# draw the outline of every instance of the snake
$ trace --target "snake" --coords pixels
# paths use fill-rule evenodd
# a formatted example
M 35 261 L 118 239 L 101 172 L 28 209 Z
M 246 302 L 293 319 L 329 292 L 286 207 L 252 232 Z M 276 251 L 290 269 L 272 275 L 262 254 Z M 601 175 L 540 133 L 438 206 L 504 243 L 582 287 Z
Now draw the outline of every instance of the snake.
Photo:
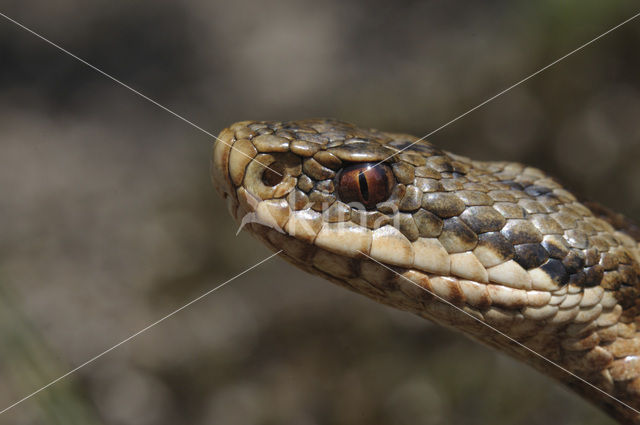
M 564 384 L 621 423 L 640 424 L 640 229 L 629 219 L 595 203 L 585 202 L 540 169 L 515 162 L 474 160 L 447 151 L 414 136 L 360 127 L 333 119 L 310 119 L 294 121 L 241 121 L 221 131 L 211 157 L 211 176 L 217 192 L 224 198 L 231 216 L 266 246 L 297 267 L 378 302 L 414 314 L 460 332 L 473 339 L 509 355 Z

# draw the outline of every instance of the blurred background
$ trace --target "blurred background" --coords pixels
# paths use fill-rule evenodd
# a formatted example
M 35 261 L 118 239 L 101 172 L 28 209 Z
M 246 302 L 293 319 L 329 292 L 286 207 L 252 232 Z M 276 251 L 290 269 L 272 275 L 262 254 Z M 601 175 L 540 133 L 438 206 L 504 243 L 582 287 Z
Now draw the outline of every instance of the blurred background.
M 212 139 L 5 20 L 0 22 L 0 410 L 267 256 L 267 250 L 245 233 L 235 236 L 236 227 L 211 186 L 208 173 Z M 636 1 L 488 1 L 477 3 L 426 1 L 258 1 L 74 0 L 34 1 L 2 0 L 1 11 L 213 133 L 238 120 L 280 120 L 330 116 L 385 130 L 423 135 L 638 12 Z M 407 424 L 603 424 L 612 422 L 599 411 L 543 376 L 458 334 L 354 295 L 274 259 L 0 416 L 0 424 L 222 424 L 226 425 Z M 602 203 L 633 218 L 640 218 L 640 20 L 630 23 L 430 138 L 439 147 L 476 158 L 524 161 L 548 171 L 583 197 Z

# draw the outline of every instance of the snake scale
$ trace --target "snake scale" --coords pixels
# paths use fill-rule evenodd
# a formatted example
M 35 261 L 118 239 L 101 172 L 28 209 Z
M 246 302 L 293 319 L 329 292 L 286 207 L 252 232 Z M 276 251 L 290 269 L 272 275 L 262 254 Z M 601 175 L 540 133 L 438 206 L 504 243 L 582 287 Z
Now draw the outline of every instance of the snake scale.
M 261 241 L 297 267 L 390 306 L 413 313 L 456 330 L 527 363 L 565 384 L 623 423 L 640 423 L 640 370 L 640 253 L 637 230 L 629 221 L 605 209 L 582 203 L 552 178 L 535 168 L 512 162 L 479 162 L 443 150 L 415 137 L 360 128 L 337 120 L 318 119 L 286 122 L 239 121 L 221 132 L 212 156 L 212 178 L 219 193 L 225 198 L 231 214 Z

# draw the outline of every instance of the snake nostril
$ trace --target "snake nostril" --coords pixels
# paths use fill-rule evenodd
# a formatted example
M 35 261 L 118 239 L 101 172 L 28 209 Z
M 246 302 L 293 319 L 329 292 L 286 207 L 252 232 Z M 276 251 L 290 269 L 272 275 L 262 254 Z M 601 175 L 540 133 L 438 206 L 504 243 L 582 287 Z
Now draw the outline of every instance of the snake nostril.
M 261 178 L 262 182 L 267 186 L 275 186 L 279 184 L 284 179 L 285 167 L 283 163 L 279 162 L 275 162 L 270 164 L 268 168 L 265 168 Z

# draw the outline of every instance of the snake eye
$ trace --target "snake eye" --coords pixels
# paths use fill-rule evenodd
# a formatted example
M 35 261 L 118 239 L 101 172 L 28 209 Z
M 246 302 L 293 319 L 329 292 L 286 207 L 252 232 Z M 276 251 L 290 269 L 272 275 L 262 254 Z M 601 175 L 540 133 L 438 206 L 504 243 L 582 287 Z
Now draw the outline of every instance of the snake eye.
M 360 163 L 346 167 L 339 173 L 337 181 L 337 190 L 342 202 L 347 203 L 356 202 L 362 204 L 367 209 L 371 209 L 375 207 L 377 203 L 384 201 L 390 196 L 392 187 L 394 181 L 392 172 L 389 166 L 385 164 L 365 163 Z

